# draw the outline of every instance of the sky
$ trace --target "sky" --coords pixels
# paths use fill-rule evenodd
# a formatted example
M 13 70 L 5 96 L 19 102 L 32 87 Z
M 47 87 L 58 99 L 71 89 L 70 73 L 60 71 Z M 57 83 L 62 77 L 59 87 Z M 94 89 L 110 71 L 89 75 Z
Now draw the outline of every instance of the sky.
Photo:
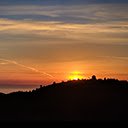
M 86 78 L 90 78 L 94 74 L 99 78 L 114 78 L 128 80 L 128 13 L 128 0 L 0 0 L 0 92 L 8 92 L 18 90 L 26 90 L 31 89 L 40 85 L 47 85 L 55 81 L 59 82 L 63 80 L 65 81 L 71 78 L 75 77 Z

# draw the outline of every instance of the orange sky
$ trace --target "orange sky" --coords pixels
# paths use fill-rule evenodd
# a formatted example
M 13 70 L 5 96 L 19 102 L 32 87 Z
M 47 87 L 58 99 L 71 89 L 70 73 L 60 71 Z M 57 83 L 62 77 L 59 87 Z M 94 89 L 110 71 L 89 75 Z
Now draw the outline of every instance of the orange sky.
M 41 84 L 44 85 L 49 84 L 55 81 L 59 82 L 59 81 L 71 79 L 76 79 L 76 77 L 83 78 L 90 78 L 94 73 L 99 78 L 110 77 L 108 78 L 128 79 L 128 22 L 127 10 L 128 12 L 127 4 L 118 4 L 114 3 L 108 4 L 103 4 L 82 4 L 69 6 L 61 5 L 44 6 L 36 5 L 9 5 L 1 6 L 0 8 L 3 13 L 0 12 L 0 88 L 7 89 L 12 87 L 31 86 L 29 85 L 36 86 Z

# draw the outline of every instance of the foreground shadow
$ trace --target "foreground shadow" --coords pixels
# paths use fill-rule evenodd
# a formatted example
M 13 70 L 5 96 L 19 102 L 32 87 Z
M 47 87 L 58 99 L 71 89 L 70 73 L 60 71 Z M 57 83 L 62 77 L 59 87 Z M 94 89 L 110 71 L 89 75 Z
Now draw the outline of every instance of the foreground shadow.
M 90 79 L 78 80 L 66 81 L 68 82 L 55 83 L 55 82 L 51 85 L 43 87 L 38 88 L 29 92 L 14 92 L 9 94 L 5 94 L 1 93 L 0 96 L 0 121 L 54 121 L 70 121 L 77 122 L 82 121 L 91 122 L 118 121 L 128 121 L 128 82 L 126 81 L 120 81 L 116 79 L 98 79 L 94 76 Z

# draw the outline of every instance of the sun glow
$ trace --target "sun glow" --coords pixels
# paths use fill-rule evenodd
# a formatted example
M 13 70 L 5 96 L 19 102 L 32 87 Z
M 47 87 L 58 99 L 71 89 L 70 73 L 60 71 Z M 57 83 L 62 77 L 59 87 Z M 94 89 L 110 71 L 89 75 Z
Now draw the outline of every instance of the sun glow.
M 72 72 L 71 72 L 68 79 L 71 80 L 76 80 L 80 79 L 80 80 L 85 78 L 82 72 L 76 71 Z

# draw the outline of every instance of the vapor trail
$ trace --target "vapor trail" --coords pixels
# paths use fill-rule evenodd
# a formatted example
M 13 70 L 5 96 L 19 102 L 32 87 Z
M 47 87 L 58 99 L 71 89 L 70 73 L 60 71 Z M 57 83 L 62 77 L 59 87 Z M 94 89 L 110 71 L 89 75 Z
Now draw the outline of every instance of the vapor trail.
M 14 64 L 20 67 L 22 67 L 30 70 L 40 74 L 40 75 L 44 75 L 42 76 L 46 75 L 52 78 L 55 78 L 53 76 L 45 72 L 42 72 L 32 67 L 27 66 L 19 63 L 15 61 L 6 59 L 0 58 L 0 60 L 6 62 Z

